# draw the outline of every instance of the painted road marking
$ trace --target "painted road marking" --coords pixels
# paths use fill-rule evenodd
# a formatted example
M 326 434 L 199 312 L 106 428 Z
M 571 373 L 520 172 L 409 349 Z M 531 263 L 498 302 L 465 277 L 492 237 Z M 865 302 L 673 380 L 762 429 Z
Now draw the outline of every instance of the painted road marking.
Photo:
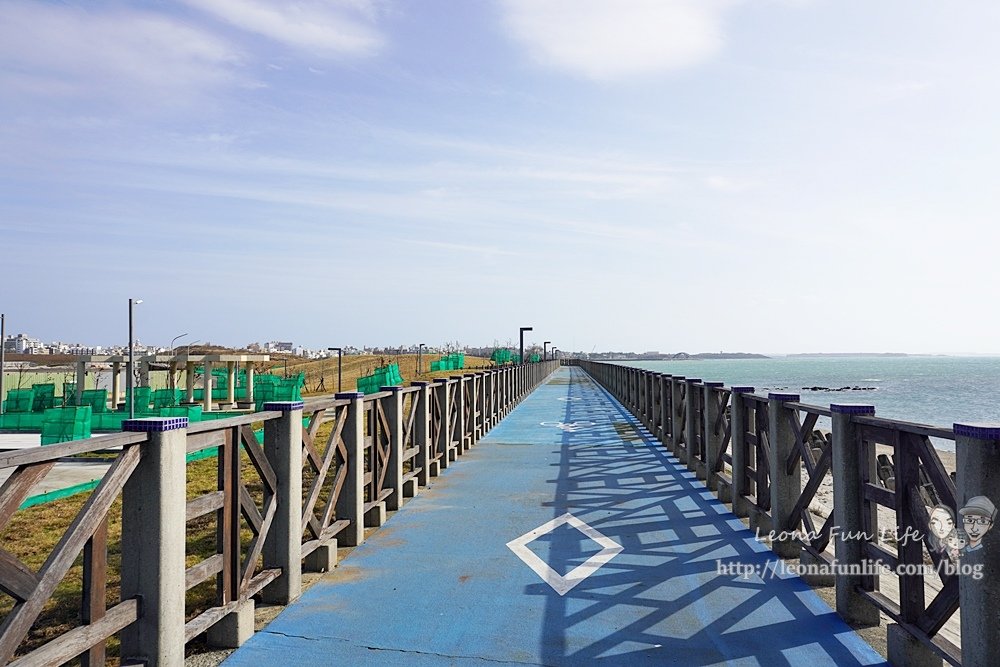
M 561 596 L 565 594 L 623 551 L 622 546 L 571 514 L 567 513 L 542 525 L 507 543 L 508 548 Z M 563 576 L 558 573 L 526 546 L 534 540 L 553 531 L 563 525 L 570 525 L 601 546 L 602 550 Z
M 571 422 L 565 423 L 560 421 L 556 422 L 545 421 L 540 423 L 541 426 L 557 427 L 566 432 L 574 432 L 586 429 L 595 426 L 595 422 L 587 421 Z

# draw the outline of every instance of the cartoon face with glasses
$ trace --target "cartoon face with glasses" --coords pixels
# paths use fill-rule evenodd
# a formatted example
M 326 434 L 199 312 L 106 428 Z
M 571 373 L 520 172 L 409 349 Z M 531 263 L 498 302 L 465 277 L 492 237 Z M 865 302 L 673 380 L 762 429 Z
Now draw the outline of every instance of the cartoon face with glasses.
M 982 548 L 982 539 L 992 526 L 996 516 L 997 510 L 994 504 L 984 496 L 977 496 L 970 499 L 964 508 L 959 510 L 962 520 L 962 527 L 968 538 L 968 545 L 964 552 L 972 552 Z

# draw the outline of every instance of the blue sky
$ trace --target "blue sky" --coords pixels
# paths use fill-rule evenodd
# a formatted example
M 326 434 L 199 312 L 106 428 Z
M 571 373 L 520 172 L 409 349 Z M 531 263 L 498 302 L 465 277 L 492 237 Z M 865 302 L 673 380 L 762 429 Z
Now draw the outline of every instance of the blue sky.
M 329 0 L 193 0 L 174 2 L 5 2 L 0 5 L 0 309 L 7 313 L 9 328 L 49 340 L 114 343 L 125 340 L 128 297 L 144 299 L 136 315 L 141 340 L 165 345 L 176 335 L 233 345 L 278 338 L 309 346 L 508 341 L 523 324 L 562 349 L 800 351 L 1000 352 L 996 339 L 997 213 L 999 4 L 987 2 L 764 0 Z

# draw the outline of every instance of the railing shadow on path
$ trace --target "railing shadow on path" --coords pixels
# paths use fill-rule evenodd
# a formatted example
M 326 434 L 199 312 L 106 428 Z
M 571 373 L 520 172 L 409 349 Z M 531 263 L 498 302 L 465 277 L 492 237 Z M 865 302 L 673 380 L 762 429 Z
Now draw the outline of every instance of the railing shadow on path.
M 567 384 L 563 422 L 582 426 L 563 432 L 556 491 L 551 505 L 556 519 L 568 512 L 623 547 L 620 553 L 561 596 L 543 581 L 526 587 L 526 594 L 545 597 L 544 621 L 540 636 L 542 664 L 637 664 L 671 662 L 688 665 L 736 664 L 789 665 L 802 663 L 846 665 L 885 664 L 799 577 L 786 573 L 783 565 L 701 482 L 662 447 L 630 413 L 579 368 L 571 368 L 571 382 Z M 552 533 L 547 543 L 549 564 L 557 573 L 566 573 L 584 563 L 599 549 L 582 533 L 564 526 Z M 745 573 L 752 567 L 755 574 L 719 574 L 720 568 L 735 566 Z M 583 626 L 598 623 L 613 631 L 590 633 Z

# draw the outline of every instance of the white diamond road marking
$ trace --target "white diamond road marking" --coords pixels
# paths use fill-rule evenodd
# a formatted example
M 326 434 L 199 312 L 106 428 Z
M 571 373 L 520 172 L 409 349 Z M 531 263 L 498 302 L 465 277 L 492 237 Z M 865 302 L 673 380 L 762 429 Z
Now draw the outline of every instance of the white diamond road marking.
M 596 425 L 594 422 L 590 421 L 570 422 L 566 423 L 562 422 L 550 422 L 546 421 L 539 424 L 542 426 L 550 426 L 555 427 L 570 433 L 590 428 Z
M 623 551 L 622 546 L 571 514 L 567 513 L 542 525 L 507 543 L 507 547 L 562 597 L 565 594 Z M 527 547 L 530 542 L 553 531 L 564 524 L 573 527 L 601 546 L 602 550 L 563 576 L 557 572 Z

